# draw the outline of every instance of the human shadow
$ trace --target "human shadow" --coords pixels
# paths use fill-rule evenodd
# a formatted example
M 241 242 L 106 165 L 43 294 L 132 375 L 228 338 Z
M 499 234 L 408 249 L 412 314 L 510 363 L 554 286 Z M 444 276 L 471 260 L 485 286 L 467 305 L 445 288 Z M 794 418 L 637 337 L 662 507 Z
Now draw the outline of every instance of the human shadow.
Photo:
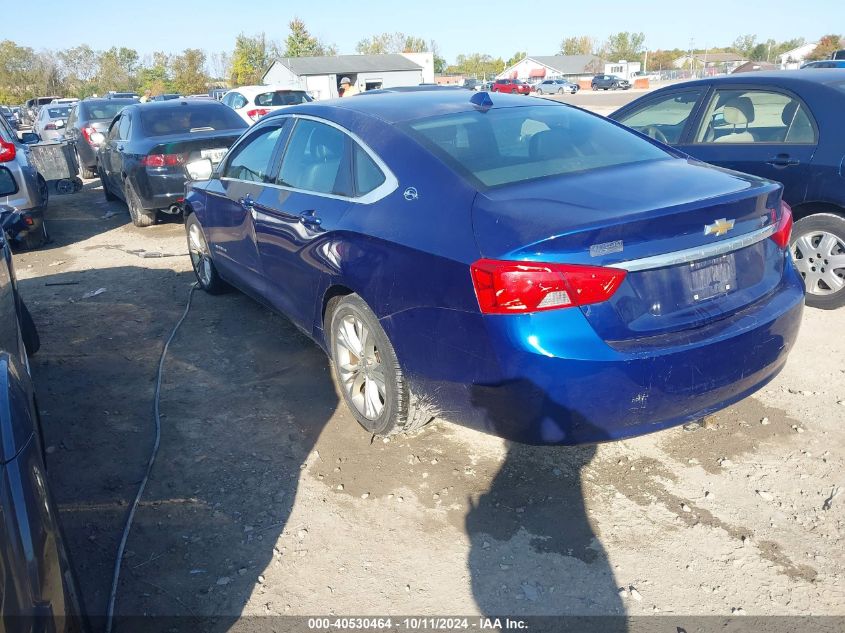
M 338 403 L 325 354 L 290 323 L 237 292 L 215 298 L 195 290 L 192 309 L 169 349 L 161 392 L 161 441 L 158 457 L 134 521 L 126 549 L 117 596 L 115 631 L 229 630 L 243 614 L 252 595 L 261 590 L 262 571 L 282 560 L 275 546 L 286 525 L 295 501 L 301 468 Z M 94 628 L 103 631 L 115 557 L 129 507 L 139 487 L 154 440 L 153 394 L 157 365 L 163 344 L 184 308 L 194 274 L 131 266 L 62 273 L 20 280 L 20 288 L 41 333 L 42 347 L 31 363 L 43 414 L 49 478 Z M 102 294 L 83 299 L 87 290 L 106 287 Z
M 513 440 L 525 437 L 527 428 L 538 428 L 546 425 L 585 430 L 590 426 L 583 416 L 560 405 L 539 386 L 527 379 L 499 385 L 481 385 L 470 388 L 473 405 L 484 413 L 489 431 L 507 439 L 506 456 L 488 491 L 473 504 L 466 517 L 465 526 L 471 543 L 468 562 L 474 596 L 481 613 L 490 617 L 566 616 L 531 622 L 531 630 L 617 632 L 627 631 L 623 606 L 610 564 L 589 515 L 584 496 L 584 476 L 596 453 L 595 445 L 569 446 L 533 446 Z M 588 431 L 602 437 L 595 428 Z

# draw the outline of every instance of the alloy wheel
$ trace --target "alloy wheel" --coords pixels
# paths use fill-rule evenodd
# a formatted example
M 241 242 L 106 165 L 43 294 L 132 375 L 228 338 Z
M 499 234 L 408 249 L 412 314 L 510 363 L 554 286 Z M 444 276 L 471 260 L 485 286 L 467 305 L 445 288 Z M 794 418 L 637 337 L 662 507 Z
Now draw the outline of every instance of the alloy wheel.
M 845 243 L 835 234 L 824 231 L 817 230 L 802 234 L 795 240 L 791 248 L 792 256 L 796 267 L 804 278 L 808 293 L 816 295 L 829 295 L 837 292 L 845 286 Z
M 188 233 L 189 239 L 189 251 L 192 265 L 196 275 L 204 287 L 209 287 L 212 282 L 212 265 L 207 244 L 198 224 L 195 223 L 190 226 Z
M 359 413 L 369 420 L 377 420 L 384 409 L 386 402 L 386 388 L 385 373 L 381 355 L 377 347 L 374 334 L 360 319 L 351 314 L 346 314 L 341 319 L 336 331 L 335 360 L 338 369 L 341 387 L 345 390 L 350 401 Z

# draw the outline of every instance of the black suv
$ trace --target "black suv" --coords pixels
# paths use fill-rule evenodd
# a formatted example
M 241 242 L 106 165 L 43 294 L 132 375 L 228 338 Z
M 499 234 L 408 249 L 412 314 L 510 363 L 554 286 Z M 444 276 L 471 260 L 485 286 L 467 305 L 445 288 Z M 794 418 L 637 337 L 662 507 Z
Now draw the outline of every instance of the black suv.
M 594 76 L 591 82 L 592 91 L 601 89 L 606 90 L 614 90 L 621 89 L 626 90 L 631 88 L 630 82 L 615 75 L 602 74 Z

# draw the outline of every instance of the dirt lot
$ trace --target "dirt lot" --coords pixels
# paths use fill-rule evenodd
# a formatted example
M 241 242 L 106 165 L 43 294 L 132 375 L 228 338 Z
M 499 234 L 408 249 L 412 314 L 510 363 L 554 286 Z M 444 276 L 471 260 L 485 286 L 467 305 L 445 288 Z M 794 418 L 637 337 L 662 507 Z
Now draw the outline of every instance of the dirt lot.
M 845 491 L 845 467 L 845 312 L 806 311 L 802 334 L 784 372 L 762 392 L 697 426 L 595 447 L 539 448 L 514 445 L 437 420 L 415 436 L 372 443 L 339 402 L 324 354 L 285 320 L 237 293 L 216 297 L 195 293 L 193 309 L 170 349 L 162 395 L 163 428 L 160 455 L 128 545 L 117 605 L 118 613 L 203 615 L 276 614 L 826 614 L 845 615 Z M 52 199 L 47 217 L 55 243 L 15 258 L 21 289 L 40 329 L 43 347 L 32 363 L 44 417 L 51 481 L 90 612 L 101 615 L 106 608 L 113 561 L 128 504 L 136 492 L 153 440 L 153 381 L 162 344 L 185 305 L 192 280 L 181 225 L 169 222 L 146 230 L 132 227 L 122 203 L 106 203 L 95 180 L 80 194 Z

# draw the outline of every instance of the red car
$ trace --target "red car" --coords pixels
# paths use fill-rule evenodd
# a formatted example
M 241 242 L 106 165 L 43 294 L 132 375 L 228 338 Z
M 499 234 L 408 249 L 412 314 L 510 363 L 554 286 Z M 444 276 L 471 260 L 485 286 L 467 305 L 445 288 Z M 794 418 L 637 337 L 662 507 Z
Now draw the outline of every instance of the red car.
M 492 84 L 491 91 L 496 92 L 527 95 L 534 91 L 534 87 L 525 83 L 518 79 L 498 79 Z

